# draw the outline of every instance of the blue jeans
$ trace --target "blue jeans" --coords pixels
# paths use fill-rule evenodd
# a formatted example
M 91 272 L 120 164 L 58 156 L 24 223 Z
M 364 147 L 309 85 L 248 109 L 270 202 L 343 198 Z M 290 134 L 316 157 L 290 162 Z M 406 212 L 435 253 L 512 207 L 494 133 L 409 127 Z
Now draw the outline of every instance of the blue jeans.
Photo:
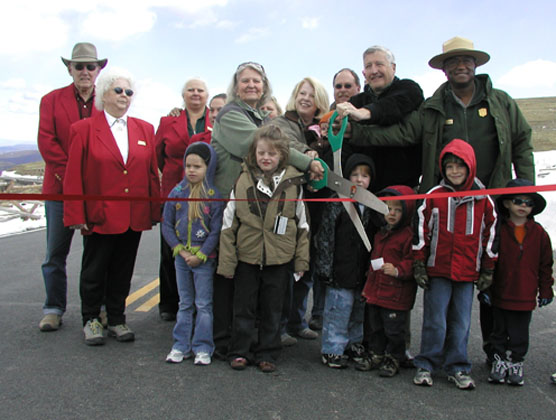
M 430 279 L 429 289 L 424 291 L 424 310 L 420 354 L 414 358 L 414 363 L 416 367 L 433 371 L 442 367 L 448 375 L 461 371 L 467 373 L 471 372 L 471 364 L 468 358 L 467 349 L 470 327 L 473 296 L 473 282 L 454 282 L 449 279 L 436 277 Z
M 347 347 L 352 344 L 362 343 L 363 337 L 364 303 L 361 298 L 361 291 L 358 289 L 352 289 L 336 288 L 327 286 L 326 291 L 323 318 L 322 340 L 321 353 L 326 354 L 342 355 Z
M 214 258 L 210 258 L 204 263 L 194 268 L 188 266 L 183 258 L 177 254 L 175 259 L 176 277 L 179 296 L 179 306 L 177 314 L 177 320 L 173 331 L 174 343 L 173 348 L 180 350 L 183 354 L 205 352 L 211 355 L 214 351 L 213 332 L 213 305 L 212 301 L 213 287 L 213 277 L 215 269 L 215 263 Z M 196 309 L 195 325 L 193 327 L 193 317 L 194 311 L 193 304 Z
M 46 227 L 47 243 L 45 260 L 41 267 L 46 291 L 46 299 L 43 308 L 44 315 L 52 313 L 62 316 L 66 310 L 67 298 L 67 287 L 66 260 L 69 253 L 74 230 L 64 227 L 63 220 L 63 201 L 45 201 Z

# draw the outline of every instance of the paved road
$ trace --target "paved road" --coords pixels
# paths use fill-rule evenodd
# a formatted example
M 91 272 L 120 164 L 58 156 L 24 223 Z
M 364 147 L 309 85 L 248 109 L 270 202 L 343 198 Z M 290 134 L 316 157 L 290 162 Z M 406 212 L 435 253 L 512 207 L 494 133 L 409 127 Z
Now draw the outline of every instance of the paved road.
M 0 419 L 265 419 L 453 419 L 556 419 L 556 386 L 549 383 L 549 374 L 556 369 L 556 304 L 534 312 L 531 335 L 532 344 L 525 367 L 526 385 L 520 388 L 489 385 L 486 380 L 488 374 L 481 351 L 476 307 L 470 341 L 470 355 L 474 365 L 473 373 L 478 385 L 475 391 L 459 391 L 440 374 L 431 389 L 412 385 L 413 370 L 405 370 L 394 379 L 377 378 L 376 372 L 362 373 L 351 368 L 341 371 L 326 368 L 319 363 L 319 342 L 306 341 L 285 350 L 276 374 L 263 374 L 254 368 L 241 372 L 232 371 L 225 363 L 217 361 L 206 367 L 198 367 L 187 361 L 180 365 L 165 364 L 164 359 L 172 344 L 172 325 L 159 320 L 156 307 L 146 312 L 136 310 L 157 294 L 157 288 L 153 289 L 128 306 L 128 322 L 138 335 L 135 343 L 118 343 L 110 339 L 104 347 L 88 347 L 83 343 L 77 282 L 81 255 L 81 238 L 76 234 L 69 262 L 69 305 L 62 329 L 53 333 L 41 333 L 38 329 L 44 295 L 40 269 L 44 252 L 45 232 L 41 231 L 0 239 L 0 327 L 2 331 L 0 345 Z M 157 276 L 158 252 L 158 229 L 143 235 L 132 287 L 136 291 L 150 284 Z M 421 312 L 419 295 L 418 303 L 413 315 L 414 353 L 418 350 Z

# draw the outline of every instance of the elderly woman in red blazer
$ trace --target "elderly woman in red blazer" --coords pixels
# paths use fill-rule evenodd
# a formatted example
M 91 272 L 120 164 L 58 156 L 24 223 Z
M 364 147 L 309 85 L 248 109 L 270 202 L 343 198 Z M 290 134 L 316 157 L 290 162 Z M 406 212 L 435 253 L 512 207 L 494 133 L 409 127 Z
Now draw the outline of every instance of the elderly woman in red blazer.
M 190 79 L 185 84 L 182 91 L 182 96 L 184 100 L 184 110 L 174 109 L 169 116 L 162 117 L 156 133 L 156 150 L 158 162 L 158 166 L 162 173 L 162 179 L 161 192 L 163 197 L 167 197 L 170 192 L 184 177 L 183 166 L 183 160 L 186 149 L 191 142 L 191 137 L 196 134 L 206 132 L 211 125 L 209 118 L 209 109 L 207 108 L 208 92 L 205 82 L 199 79 Z M 160 267 L 159 265 L 160 293 L 159 313 L 162 319 L 168 321 L 175 321 L 178 308 L 179 297 L 177 288 L 175 268 L 171 249 L 166 243 L 161 233 Z
M 125 321 L 125 301 L 128 295 L 138 247 L 142 231 L 149 229 L 160 219 L 160 204 L 155 200 L 128 201 L 124 200 L 112 201 L 98 198 L 104 196 L 159 198 L 160 192 L 153 126 L 146 122 L 126 115 L 135 89 L 128 73 L 122 70 L 113 70 L 105 73 L 98 79 L 95 106 L 100 112 L 91 118 L 77 122 L 71 128 L 71 144 L 63 190 L 67 194 L 81 194 L 92 197 L 84 200 L 67 201 L 64 208 L 64 225 L 80 230 L 84 236 L 84 247 L 80 280 L 80 292 L 82 304 L 82 314 L 86 345 L 104 344 L 103 328 L 98 318 L 104 296 L 108 320 L 108 335 L 113 336 L 119 341 L 134 341 L 134 334 Z

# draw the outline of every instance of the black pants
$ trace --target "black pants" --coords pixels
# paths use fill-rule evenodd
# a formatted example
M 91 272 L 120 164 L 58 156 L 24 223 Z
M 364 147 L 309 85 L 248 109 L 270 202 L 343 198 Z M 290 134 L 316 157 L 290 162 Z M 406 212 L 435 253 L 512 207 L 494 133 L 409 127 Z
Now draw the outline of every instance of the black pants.
M 374 353 L 379 355 L 388 354 L 400 362 L 404 360 L 406 347 L 405 345 L 407 318 L 409 311 L 402 311 L 389 309 L 368 303 L 366 312 L 367 320 L 366 325 L 369 329 L 368 333 L 369 341 L 369 350 Z
M 179 296 L 177 286 L 175 266 L 172 249 L 166 242 L 162 235 L 162 229 L 160 229 L 160 254 L 159 277 L 159 291 L 160 295 L 159 312 L 165 312 L 173 314 L 177 313 L 179 301 Z
M 290 275 L 287 264 L 282 265 L 266 266 L 261 269 L 258 265 L 253 265 L 239 262 L 235 273 L 234 310 L 232 337 L 230 343 L 228 357 L 232 359 L 239 357 L 244 357 L 256 363 L 263 361 L 275 362 L 278 358 L 282 348 L 280 336 L 280 322 L 283 305 L 283 301 Z M 256 328 L 257 314 L 259 308 L 260 322 L 258 328 L 258 339 L 255 344 L 253 334 Z
M 80 279 L 80 293 L 82 305 L 82 312 L 83 324 L 92 319 L 98 318 L 103 301 L 105 302 L 109 326 L 125 323 L 125 301 L 129 293 L 137 252 L 142 233 L 129 230 L 125 233 L 112 235 L 95 233 L 84 236 L 84 246 Z
M 490 341 L 490 337 L 493 331 L 493 322 L 494 324 L 493 315 L 493 308 L 490 306 L 483 303 L 480 303 L 479 307 L 480 311 L 480 325 L 483 343 L 483 350 L 489 358 L 492 356 L 492 346 Z
M 234 287 L 234 279 L 229 279 L 219 275 L 215 274 L 213 278 L 213 337 L 215 348 L 215 354 L 223 356 L 227 356 L 229 341 L 231 337 L 233 315 Z
M 511 362 L 522 362 L 528 350 L 529 342 L 529 327 L 532 316 L 532 311 L 513 311 L 494 307 L 492 308 L 493 320 L 493 329 L 489 339 L 493 358 L 494 354 L 498 354 L 500 358 L 505 359 L 508 352 L 508 357 Z

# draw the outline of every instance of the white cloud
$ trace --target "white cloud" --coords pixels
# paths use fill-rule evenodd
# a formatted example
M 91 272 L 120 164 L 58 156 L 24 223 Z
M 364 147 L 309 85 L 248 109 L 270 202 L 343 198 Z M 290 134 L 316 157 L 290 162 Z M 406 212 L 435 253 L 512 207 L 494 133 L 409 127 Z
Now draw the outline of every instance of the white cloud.
M 149 79 L 137 80 L 137 94 L 129 111 L 129 115 L 135 117 L 143 119 L 153 124 L 156 130 L 161 116 L 167 115 L 170 110 L 175 107 L 183 107 L 183 100 L 178 92 L 163 83 Z
M 110 10 L 104 9 L 95 11 L 87 15 L 81 26 L 81 31 L 84 36 L 91 37 L 96 37 L 101 39 L 119 41 L 133 35 L 150 31 L 156 22 L 156 14 L 150 10 L 135 7 L 127 8 L 118 2 L 114 2 L 114 7 Z
M 26 81 L 22 78 L 14 78 L 1 82 L 0 83 L 0 88 L 13 89 L 24 89 L 26 86 Z
M 539 59 L 516 66 L 502 76 L 497 81 L 499 85 L 511 88 L 552 88 L 556 87 L 556 62 Z
M 319 26 L 320 17 L 309 17 L 305 18 L 302 18 L 301 23 L 302 21 L 302 26 L 304 29 L 313 30 L 317 29 Z
M 236 38 L 235 42 L 239 44 L 247 43 L 252 41 L 261 39 L 266 37 L 270 35 L 270 32 L 268 28 L 250 28 L 247 32 L 237 38 Z
M 438 89 L 438 87 L 442 84 L 447 80 L 443 72 L 439 70 L 435 70 L 429 71 L 411 78 L 420 85 L 423 91 L 425 99 L 429 97 Z

